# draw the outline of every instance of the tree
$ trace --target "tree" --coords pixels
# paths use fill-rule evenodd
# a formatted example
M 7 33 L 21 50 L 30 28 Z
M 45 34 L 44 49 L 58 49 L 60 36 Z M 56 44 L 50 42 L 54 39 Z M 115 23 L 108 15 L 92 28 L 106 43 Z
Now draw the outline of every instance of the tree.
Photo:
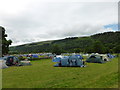
M 74 51 L 76 53 L 80 53 L 81 49 L 79 48 L 75 48 Z
M 6 39 L 7 35 L 6 33 L 5 35 L 5 29 L 4 28 L 0 26 L 0 32 L 2 32 L 2 36 L 1 34 L 2 38 L 1 36 L 2 44 L 2 55 L 7 54 L 8 54 L 9 49 L 9 45 L 11 45 L 12 41 L 13 40 L 8 40 Z
M 62 53 L 62 49 L 58 46 L 60 45 L 53 45 L 52 52 L 53 54 L 60 55 Z
M 89 46 L 84 49 L 84 53 L 93 53 L 94 51 L 92 46 Z
M 114 53 L 120 53 L 120 45 L 116 45 L 118 46 L 114 47 L 113 51 L 114 49 Z
M 103 44 L 101 44 L 103 43 L 99 41 L 95 41 L 93 44 L 93 49 L 94 53 L 101 53 L 99 54 L 104 53 L 105 53 L 105 48 Z
M 110 53 L 110 48 L 106 47 L 105 47 L 104 46 L 105 50 L 104 52 L 106 53 Z

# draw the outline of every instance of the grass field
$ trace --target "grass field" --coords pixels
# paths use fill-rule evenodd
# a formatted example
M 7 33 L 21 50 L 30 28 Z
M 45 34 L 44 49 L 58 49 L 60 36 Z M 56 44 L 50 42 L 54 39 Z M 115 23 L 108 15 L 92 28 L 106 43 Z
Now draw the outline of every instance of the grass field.
M 30 66 L 12 67 L 7 68 L 2 70 L 3 74 L 2 80 L 3 84 L 3 88 L 118 88 L 118 58 L 114 58 L 111 62 L 108 62 L 103 64 L 91 63 L 87 63 L 87 67 L 83 68 L 77 67 L 53 67 L 53 65 L 56 64 L 49 59 L 43 60 L 32 61 L 32 65 Z

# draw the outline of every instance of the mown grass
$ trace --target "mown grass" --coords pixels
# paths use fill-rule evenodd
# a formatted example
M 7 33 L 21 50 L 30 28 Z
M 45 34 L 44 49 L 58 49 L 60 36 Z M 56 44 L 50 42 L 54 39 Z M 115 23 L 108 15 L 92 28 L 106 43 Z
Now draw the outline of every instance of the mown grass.
M 77 67 L 53 67 L 54 64 L 56 64 L 49 59 L 43 60 L 32 61 L 32 65 L 30 66 L 12 67 L 8 67 L 10 68 L 3 69 L 3 76 L 2 80 L 3 84 L 3 88 L 118 88 L 118 58 L 114 58 L 111 62 L 108 62 L 103 64 L 91 63 L 87 63 L 87 67 L 83 68 Z

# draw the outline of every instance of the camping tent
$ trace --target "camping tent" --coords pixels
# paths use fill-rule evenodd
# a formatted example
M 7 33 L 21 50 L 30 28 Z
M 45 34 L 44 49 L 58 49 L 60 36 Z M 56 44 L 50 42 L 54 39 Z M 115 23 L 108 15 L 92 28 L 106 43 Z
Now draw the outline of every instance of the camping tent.
M 83 60 L 82 62 L 82 58 L 81 60 L 78 56 L 74 55 L 72 55 L 70 56 L 64 57 L 60 58 L 61 57 L 55 58 L 53 60 L 53 62 L 59 62 L 53 66 L 56 66 L 69 67 L 84 67 L 85 66 Z
M 21 66 L 32 65 L 30 61 L 24 61 L 26 60 L 20 62 L 20 64 Z
M 91 63 L 105 63 L 107 61 L 111 61 L 104 55 L 100 55 L 92 54 L 86 61 L 86 62 Z
M 61 60 L 62 59 L 69 58 L 69 56 L 63 56 L 59 55 L 55 57 L 54 57 L 52 61 L 55 62 L 60 62 Z
M 6 59 L 6 65 L 9 66 L 15 65 L 18 66 L 31 65 L 30 61 L 20 61 L 17 57 L 13 56 L 8 56 Z
M 1 58 L 0 59 L 0 69 L 8 68 L 7 64 L 6 66 L 6 61 Z
M 109 52 L 107 55 L 109 59 L 110 57 L 111 59 L 115 57 L 115 56 L 110 54 Z
M 84 58 L 80 55 L 74 55 L 76 56 L 80 59 L 82 59 Z
M 36 54 L 32 54 L 32 58 L 38 58 L 40 57 Z
M 18 65 L 20 64 L 20 61 L 17 57 L 13 56 L 8 56 L 6 60 L 6 64 L 7 66 Z
M 109 56 L 105 55 L 101 55 L 103 60 L 106 61 L 111 61 L 111 59 L 107 57 Z

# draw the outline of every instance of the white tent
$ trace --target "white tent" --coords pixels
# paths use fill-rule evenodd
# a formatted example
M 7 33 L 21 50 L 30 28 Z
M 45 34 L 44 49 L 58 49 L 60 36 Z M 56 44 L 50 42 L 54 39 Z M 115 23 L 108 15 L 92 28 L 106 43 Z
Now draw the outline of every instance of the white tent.
M 112 61 L 106 56 L 108 55 L 100 55 L 103 56 L 103 60 L 106 61 Z
M 8 68 L 7 64 L 6 66 L 6 61 L 2 59 L 0 59 L 0 69 Z

